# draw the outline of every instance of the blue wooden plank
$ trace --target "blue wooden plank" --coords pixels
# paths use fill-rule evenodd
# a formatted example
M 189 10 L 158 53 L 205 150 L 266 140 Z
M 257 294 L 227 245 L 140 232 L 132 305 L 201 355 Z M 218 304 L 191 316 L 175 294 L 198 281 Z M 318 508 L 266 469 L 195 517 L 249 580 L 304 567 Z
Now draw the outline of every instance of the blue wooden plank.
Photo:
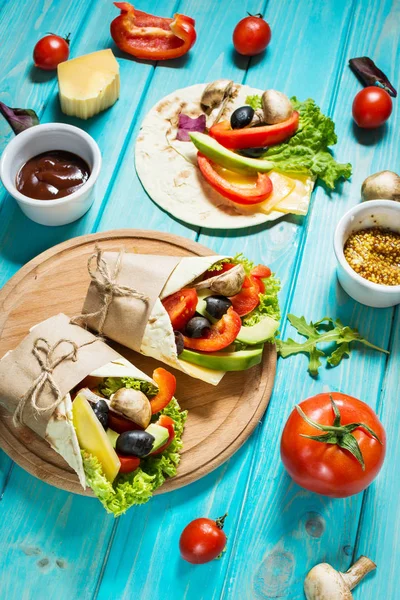
M 327 560 L 342 569 L 348 567 L 352 557 L 363 495 L 345 500 L 331 500 L 308 493 L 294 485 L 285 474 L 279 458 L 279 439 L 283 425 L 295 402 L 325 389 L 338 389 L 362 398 L 372 405 L 376 404 L 385 367 L 385 356 L 361 350 L 336 369 L 322 369 L 318 380 L 311 380 L 306 372 L 306 361 L 299 357 L 280 362 L 273 396 L 268 413 L 256 443 L 245 512 L 235 540 L 235 552 L 231 555 L 224 597 L 239 597 L 251 588 L 255 598 L 271 597 L 303 598 L 302 582 L 307 570 L 317 562 Z M 398 149 L 394 141 L 397 116 L 392 119 L 384 137 L 379 140 L 374 132 L 369 139 L 375 143 L 361 146 L 351 124 L 351 101 L 360 86 L 346 66 L 347 58 L 366 54 L 375 56 L 378 48 L 382 47 L 381 56 L 386 55 L 397 42 L 391 35 L 381 36 L 381 30 L 390 31 L 393 17 L 390 13 L 391 3 L 356 3 L 346 55 L 342 57 L 343 71 L 333 113 L 339 136 L 337 155 L 350 160 L 357 167 L 351 185 L 346 184 L 329 199 L 322 188 L 318 188 L 306 230 L 306 239 L 299 266 L 291 275 L 290 312 L 316 320 L 326 314 L 341 317 L 343 321 L 355 325 L 370 339 L 384 346 L 388 344 L 391 322 L 391 310 L 379 311 L 363 307 L 350 300 L 338 286 L 335 276 L 335 262 L 332 245 L 333 231 L 341 215 L 359 200 L 360 182 L 372 171 L 398 164 Z M 379 62 L 390 74 L 390 65 Z M 293 334 L 284 326 L 283 335 Z M 268 465 L 259 458 L 269 456 Z M 360 597 L 361 591 L 355 591 L 355 597 Z
M 170 597 L 199 599 L 219 598 L 227 577 L 228 558 L 233 549 L 237 519 L 245 508 L 242 500 L 248 484 L 248 471 L 250 466 L 252 441 L 248 441 L 243 449 L 226 465 L 203 480 L 146 507 L 146 526 L 139 529 L 136 541 L 131 534 L 137 529 L 136 513 L 128 514 L 124 525 L 118 525 L 98 596 L 102 600 L 118 597 L 125 598 L 138 591 L 144 597 Z M 307 81 L 307 87 L 302 86 L 301 95 L 312 95 L 328 104 L 328 92 L 339 68 L 340 53 L 351 7 L 344 3 L 339 8 L 333 3 L 326 3 L 323 15 L 325 25 L 320 38 L 334 31 L 333 42 L 325 56 L 320 70 L 326 69 L 326 77 L 318 82 L 307 75 L 314 51 L 311 45 L 302 56 L 296 71 L 297 57 L 288 41 L 300 30 L 303 37 L 314 35 L 315 21 L 320 13 L 318 6 L 297 9 L 294 24 L 285 17 L 291 4 L 270 5 L 268 16 L 276 33 L 274 55 L 271 48 L 262 62 L 251 68 L 246 77 L 249 84 L 261 87 L 269 86 L 283 88 L 277 74 L 269 75 L 279 55 L 281 65 L 285 65 L 285 71 L 279 75 L 287 86 L 288 93 L 300 93 L 291 82 L 291 74 L 295 73 L 296 81 Z M 235 248 L 260 261 L 269 252 L 268 259 L 274 259 L 274 266 L 280 272 L 289 273 L 297 246 L 298 228 L 292 219 L 266 231 L 259 227 L 257 235 L 248 236 L 237 234 L 220 238 L 221 232 L 213 237 L 202 235 L 199 240 L 219 251 L 233 252 Z M 227 525 L 229 540 L 227 555 L 219 562 L 198 568 L 183 564 L 177 553 L 177 545 L 180 532 L 190 519 L 203 515 L 215 516 L 227 510 L 231 513 Z M 222 42 L 227 49 L 234 24 L 241 16 L 235 15 L 227 34 L 221 33 Z M 179 80 L 170 82 L 163 79 L 165 93 L 179 87 Z M 225 69 L 216 75 L 234 77 L 237 82 L 241 80 L 240 73 L 233 73 Z M 172 548 L 168 553 L 168 569 L 160 570 L 167 545 Z M 196 68 L 195 77 L 187 82 L 215 79 L 215 74 L 203 78 Z M 232 598 L 251 597 L 242 586 Z M 133 561 L 123 552 L 129 538 Z M 247 549 L 243 549 L 238 559 L 247 564 Z M 161 73 L 157 68 L 150 95 Z M 152 105 L 146 102 L 146 110 Z M 307 24 L 305 33 L 301 28 Z M 322 49 L 325 44 L 319 40 Z

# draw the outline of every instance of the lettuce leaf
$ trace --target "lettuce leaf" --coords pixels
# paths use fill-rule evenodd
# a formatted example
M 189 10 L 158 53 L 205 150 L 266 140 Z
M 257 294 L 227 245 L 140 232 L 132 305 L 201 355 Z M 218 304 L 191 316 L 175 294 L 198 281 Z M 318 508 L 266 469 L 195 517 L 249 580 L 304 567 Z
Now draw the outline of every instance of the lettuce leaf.
M 320 109 L 312 99 L 308 99 L 301 103 L 296 97 L 292 97 L 291 101 L 295 110 L 299 111 L 299 127 L 296 133 L 286 142 L 270 147 L 265 153 L 262 158 L 271 162 L 271 168 L 281 172 L 294 173 L 308 172 L 314 177 L 323 181 L 328 188 L 333 189 L 340 178 L 347 179 L 351 176 L 352 168 L 350 163 L 338 163 L 329 151 L 329 146 L 337 144 L 334 121 L 322 113 Z M 261 108 L 261 96 L 249 96 L 245 101 L 254 108 Z
M 99 386 L 99 392 L 108 398 L 118 390 L 123 387 L 134 389 L 141 391 L 149 398 L 154 397 L 157 393 L 157 387 L 153 384 L 149 382 L 129 377 L 120 377 L 114 378 L 110 377 L 104 379 L 102 383 Z
M 151 498 L 154 491 L 163 484 L 167 477 L 175 477 L 180 459 L 180 451 L 182 447 L 182 436 L 187 415 L 187 411 L 181 410 L 177 401 L 174 397 L 166 408 L 161 411 L 158 415 L 164 414 L 170 416 L 175 422 L 175 437 L 171 444 L 162 454 L 142 459 L 140 467 L 130 474 L 119 474 L 113 484 L 108 481 L 103 472 L 101 463 L 96 457 L 83 450 L 81 451 L 86 481 L 107 511 L 117 517 L 121 515 L 132 506 L 146 503 Z M 131 378 L 108 378 L 103 382 L 102 393 L 106 392 L 110 395 L 122 387 L 129 387 L 143 391 L 147 395 L 145 389 L 149 389 L 154 396 L 156 389 L 152 384 Z

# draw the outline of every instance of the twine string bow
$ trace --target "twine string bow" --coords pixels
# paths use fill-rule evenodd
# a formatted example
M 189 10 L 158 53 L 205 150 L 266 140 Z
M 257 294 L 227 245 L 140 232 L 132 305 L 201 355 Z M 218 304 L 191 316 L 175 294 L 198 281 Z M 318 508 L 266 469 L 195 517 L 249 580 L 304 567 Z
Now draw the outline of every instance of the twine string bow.
M 117 279 L 121 269 L 124 250 L 120 251 L 113 271 L 111 274 L 109 266 L 103 257 L 103 251 L 96 245 L 94 254 L 91 255 L 88 260 L 88 271 L 92 282 L 96 287 L 99 293 L 101 305 L 98 310 L 91 313 L 85 313 L 74 318 L 71 322 L 75 322 L 82 319 L 87 320 L 94 318 L 100 318 L 96 328 L 100 335 L 102 335 L 109 309 L 114 297 L 130 297 L 142 300 L 146 305 L 149 301 L 149 297 L 131 287 L 118 284 Z
M 47 411 L 54 411 L 63 399 L 62 394 L 58 386 L 53 377 L 53 373 L 57 366 L 64 361 L 69 360 L 76 361 L 78 353 L 80 347 L 73 341 L 66 339 L 61 339 L 51 346 L 45 338 L 37 338 L 33 345 L 32 352 L 39 364 L 41 371 L 28 390 L 20 400 L 13 415 L 13 423 L 16 427 L 23 423 L 23 413 L 28 402 L 36 414 Z M 38 406 L 38 399 L 46 384 L 48 384 L 55 398 L 53 403 L 43 406 Z M 62 343 L 68 344 L 72 347 L 68 351 L 63 353 L 56 357 L 56 352 Z M 90 340 L 89 344 L 94 342 Z

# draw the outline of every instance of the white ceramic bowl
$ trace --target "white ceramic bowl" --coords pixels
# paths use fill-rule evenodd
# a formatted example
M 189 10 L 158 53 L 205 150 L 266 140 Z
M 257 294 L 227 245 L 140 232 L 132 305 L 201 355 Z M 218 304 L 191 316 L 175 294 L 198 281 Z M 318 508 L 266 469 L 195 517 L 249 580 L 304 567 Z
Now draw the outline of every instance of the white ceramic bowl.
M 355 231 L 376 226 L 387 228 L 400 233 L 400 203 L 388 200 L 372 200 L 360 204 L 348 211 L 338 223 L 334 237 L 334 249 L 338 263 L 337 274 L 339 281 L 345 291 L 355 300 L 368 306 L 382 308 L 400 304 L 400 286 L 388 286 L 371 282 L 358 275 L 350 266 L 345 259 L 343 249 L 348 237 Z
M 0 176 L 3 184 L 10 195 L 15 199 L 26 216 L 39 224 L 52 226 L 65 225 L 78 219 L 87 212 L 94 200 L 93 188 L 99 175 L 101 164 L 101 155 L 98 145 L 92 137 L 80 128 L 60 123 L 49 123 L 35 126 L 25 130 L 12 139 L 3 152 L 0 163 Z M 80 189 L 63 198 L 52 200 L 38 200 L 32 199 L 20 193 L 16 187 L 16 177 L 19 169 L 31 158 L 45 151 L 61 150 L 71 152 L 79 156 L 86 161 L 90 168 L 90 176 Z

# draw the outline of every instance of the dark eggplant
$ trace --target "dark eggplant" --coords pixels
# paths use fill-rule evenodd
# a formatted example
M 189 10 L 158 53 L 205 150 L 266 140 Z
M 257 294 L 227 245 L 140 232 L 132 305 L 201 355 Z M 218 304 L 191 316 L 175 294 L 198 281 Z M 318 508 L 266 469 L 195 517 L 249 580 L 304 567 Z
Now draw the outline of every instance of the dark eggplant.
M 107 429 L 109 412 L 109 407 L 106 401 L 100 398 L 97 402 L 90 402 L 93 411 L 97 418 L 100 422 L 104 429 Z
M 250 106 L 246 105 L 237 109 L 232 113 L 231 117 L 230 122 L 232 129 L 239 129 L 249 126 L 254 116 L 254 109 Z
M 194 338 L 200 338 L 204 336 L 206 331 L 211 328 L 211 323 L 204 317 L 200 316 L 196 316 L 189 320 L 186 326 L 186 333 L 189 337 Z
M 251 158 L 260 158 L 269 148 L 267 145 L 266 147 L 252 148 L 242 149 L 237 152 L 242 155 Z
M 205 298 L 206 306 L 206 310 L 209 315 L 214 318 L 218 319 L 222 318 L 223 315 L 227 313 L 228 309 L 232 306 L 232 302 L 226 296 L 220 295 L 212 295 Z
M 178 355 L 179 355 L 183 352 L 184 348 L 184 341 L 182 333 L 178 331 L 174 331 L 175 340 L 176 350 Z
M 117 453 L 124 455 L 132 455 L 141 458 L 145 457 L 151 452 L 155 438 L 154 436 L 145 431 L 138 430 L 122 432 L 117 439 L 116 448 Z

